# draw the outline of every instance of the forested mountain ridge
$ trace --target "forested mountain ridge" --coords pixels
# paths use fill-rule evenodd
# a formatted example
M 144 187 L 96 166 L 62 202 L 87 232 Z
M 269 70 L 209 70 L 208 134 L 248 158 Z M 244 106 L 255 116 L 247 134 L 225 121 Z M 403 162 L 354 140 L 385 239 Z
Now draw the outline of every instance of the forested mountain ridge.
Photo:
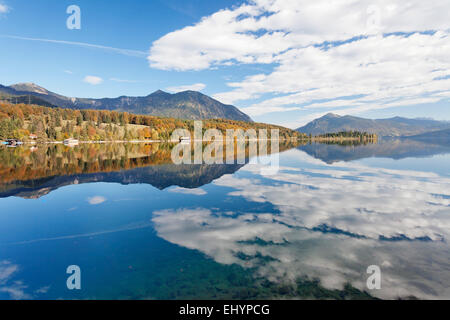
M 6 86 L 0 85 L 0 95 L 7 95 L 12 99 L 8 100 L 14 104 L 14 98 L 20 96 L 36 97 L 48 104 L 44 106 L 55 106 L 63 108 L 78 109 L 85 109 L 106 110 L 132 113 L 136 114 L 192 120 L 219 119 L 226 119 L 252 122 L 251 118 L 234 106 L 224 104 L 208 96 L 196 91 L 186 91 L 172 94 L 159 90 L 147 96 L 139 97 L 122 96 L 115 98 L 104 98 L 100 99 L 82 98 L 72 98 L 57 94 L 37 85 L 33 83 L 22 83 L 14 85 Z
M 0 101 L 0 139 L 13 139 L 28 140 L 31 134 L 36 135 L 39 141 L 61 141 L 68 138 L 74 138 L 86 141 L 96 141 L 143 140 L 147 139 L 168 141 L 175 129 L 187 129 L 192 135 L 194 127 L 194 120 L 185 120 L 170 118 L 163 118 L 152 116 L 131 114 L 127 112 L 121 112 L 101 110 L 78 110 L 46 107 L 24 104 L 13 104 Z M 259 123 L 222 119 L 202 120 L 203 129 L 217 129 L 225 135 L 227 129 L 241 129 L 245 130 L 252 129 L 267 129 L 270 138 L 271 129 L 278 129 L 280 139 L 298 138 L 301 134 L 293 130 L 279 126 Z
M 317 119 L 298 129 L 297 131 L 313 135 L 317 135 L 347 131 L 357 131 L 371 133 L 380 136 L 389 136 L 393 137 L 417 135 L 422 133 L 442 130 L 450 128 L 450 122 L 422 119 L 412 119 L 397 117 L 386 119 L 368 119 L 351 116 L 341 116 L 330 113 L 322 117 Z

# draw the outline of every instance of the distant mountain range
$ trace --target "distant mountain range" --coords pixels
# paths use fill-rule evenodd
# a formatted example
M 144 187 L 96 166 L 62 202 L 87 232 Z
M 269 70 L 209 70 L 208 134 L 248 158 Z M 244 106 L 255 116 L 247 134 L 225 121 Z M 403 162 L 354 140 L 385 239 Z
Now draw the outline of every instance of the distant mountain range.
M 309 143 L 296 148 L 301 150 L 312 156 L 329 164 L 341 161 L 351 161 L 368 158 L 388 158 L 398 160 L 411 157 L 415 158 L 430 157 L 439 154 L 450 154 L 450 140 L 442 141 L 434 139 L 429 141 L 412 139 L 414 138 L 388 138 L 384 139 L 378 143 L 373 143 L 357 145 L 324 144 L 320 143 Z
M 341 116 L 331 113 L 315 120 L 302 127 L 297 129 L 297 131 L 308 134 L 317 135 L 345 131 L 358 131 L 378 134 L 380 136 L 400 137 L 401 136 L 413 136 L 450 129 L 450 122 L 422 119 L 411 119 L 399 117 L 384 119 L 368 119 L 351 116 Z
M 56 107 L 75 109 L 89 109 L 122 111 L 131 113 L 192 120 L 215 119 L 226 119 L 252 122 L 251 118 L 234 106 L 230 105 L 226 105 L 208 96 L 196 91 L 188 91 L 172 94 L 159 90 L 145 97 L 135 97 L 123 96 L 115 98 L 104 98 L 100 99 L 82 98 L 72 98 L 57 94 L 50 91 L 33 83 L 21 83 L 16 85 L 6 86 L 0 85 L 0 95 L 9 99 L 13 102 L 31 103 L 51 107 Z
M 421 140 L 425 141 L 430 139 L 434 140 L 437 139 L 441 139 L 445 140 L 450 141 L 450 128 L 448 129 L 443 130 L 428 132 L 418 135 L 413 136 L 409 137 L 416 140 Z

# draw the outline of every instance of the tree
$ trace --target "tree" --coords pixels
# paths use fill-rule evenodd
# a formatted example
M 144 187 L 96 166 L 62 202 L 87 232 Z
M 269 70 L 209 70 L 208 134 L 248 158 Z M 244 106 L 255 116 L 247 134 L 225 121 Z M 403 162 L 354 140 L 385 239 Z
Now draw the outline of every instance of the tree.
M 95 128 L 91 126 L 89 126 L 88 129 L 88 134 L 89 138 L 90 138 L 94 137 L 97 133 Z
M 44 124 L 41 118 L 35 117 L 33 117 L 31 127 L 31 131 L 38 136 L 38 140 L 45 140 L 47 137 L 47 135 Z
M 123 139 L 126 140 L 130 139 L 130 136 L 128 130 L 128 128 L 125 124 L 124 133 Z
M 77 117 L 77 126 L 81 126 L 83 123 L 83 117 L 80 113 Z

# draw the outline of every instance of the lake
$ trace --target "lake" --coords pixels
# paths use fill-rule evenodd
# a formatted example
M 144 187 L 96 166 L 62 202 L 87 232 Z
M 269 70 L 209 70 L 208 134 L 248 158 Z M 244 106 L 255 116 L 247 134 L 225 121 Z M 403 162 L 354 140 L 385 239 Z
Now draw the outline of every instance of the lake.
M 81 145 L 71 148 L 60 145 L 12 148 L 0 147 L 0 299 L 345 299 L 450 298 L 450 144 L 426 142 L 402 139 L 363 145 L 311 144 L 290 144 L 280 147 L 278 172 L 264 175 L 264 163 L 247 158 L 245 163 L 223 164 L 174 164 L 170 162 L 171 144 L 138 144 Z M 82 290 L 68 290 L 66 269 L 72 265 L 80 266 Z M 381 289 L 368 289 L 367 284 L 369 266 L 377 266 L 381 273 Z

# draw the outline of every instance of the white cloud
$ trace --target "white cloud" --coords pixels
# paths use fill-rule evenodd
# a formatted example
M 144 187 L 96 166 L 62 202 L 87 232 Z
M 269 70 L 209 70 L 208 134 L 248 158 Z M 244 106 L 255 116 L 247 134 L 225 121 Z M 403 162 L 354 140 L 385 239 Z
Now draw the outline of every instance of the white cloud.
M 275 207 L 276 214 L 266 213 L 247 211 L 238 215 L 230 216 L 225 212 L 203 208 L 188 208 L 155 212 L 152 220 L 159 236 L 173 243 L 192 249 L 199 250 L 223 264 L 239 264 L 245 268 L 254 268 L 257 277 L 265 277 L 272 281 L 294 281 L 300 277 L 318 278 L 326 288 L 341 289 L 349 282 L 359 289 L 367 290 L 365 271 L 370 264 L 382 265 L 383 279 L 383 289 L 369 292 L 383 298 L 394 299 L 413 295 L 425 299 L 448 299 L 450 295 L 448 285 L 450 277 L 448 262 L 450 252 L 447 243 L 450 236 L 450 219 L 448 215 L 450 178 L 430 172 L 378 168 L 374 168 L 352 162 L 298 168 L 282 167 L 279 174 L 271 177 L 273 183 L 248 177 L 261 170 L 256 166 L 247 166 L 241 170 L 247 171 L 244 177 L 226 175 L 217 180 L 212 184 L 231 189 L 225 201 L 233 201 L 233 197 L 257 203 L 268 203 Z M 380 241 L 380 237 L 392 238 L 403 235 L 411 239 L 428 237 L 431 241 Z M 318 161 L 297 150 L 292 155 L 304 161 Z M 342 232 L 328 232 L 325 226 L 336 229 Z M 258 257 L 272 257 L 262 263 Z M 237 253 L 243 253 L 244 259 Z
M 191 195 L 195 195 L 199 196 L 206 195 L 207 193 L 206 191 L 200 188 L 194 189 L 190 189 L 178 187 L 174 187 L 176 188 L 169 189 L 169 192 L 176 193 L 187 194 Z
M 83 81 L 92 85 L 98 85 L 102 83 L 103 81 L 103 79 L 99 77 L 95 76 L 91 76 L 87 75 L 83 80 Z
M 167 91 L 175 93 L 186 91 L 202 91 L 205 87 L 206 89 L 206 85 L 202 83 L 195 83 L 197 84 L 187 85 L 175 86 L 166 88 Z
M 3 260 L 5 261 L 0 261 L 0 293 L 3 292 L 9 294 L 10 298 L 16 300 L 29 299 L 33 298 L 28 294 L 23 291 L 28 288 L 22 281 L 12 281 L 14 276 L 19 270 L 19 265 L 14 264 L 7 260 Z
M 0 261 L 0 284 L 5 283 L 12 275 L 18 271 L 18 266 L 13 264 L 10 262 L 6 260 L 2 261 Z
M 51 286 L 46 286 L 42 287 L 36 290 L 35 293 L 38 294 L 44 294 L 48 293 L 49 289 L 50 291 Z
M 7 5 L 3 4 L 0 3 L 0 14 L 6 13 L 10 11 L 10 9 Z
M 373 1 L 345 0 L 341 1 L 319 0 L 315 1 L 256 0 L 237 7 L 222 10 L 202 19 L 197 24 L 169 33 L 153 43 L 148 58 L 150 65 L 155 68 L 181 70 L 199 70 L 234 64 L 268 64 L 274 69 L 267 73 L 248 75 L 241 81 L 227 83 L 231 90 L 215 94 L 215 98 L 226 103 L 232 103 L 259 98 L 270 93 L 274 98 L 266 99 L 243 110 L 253 116 L 274 112 L 296 110 L 300 107 L 307 109 L 326 109 L 340 108 L 353 113 L 380 108 L 409 105 L 422 98 L 429 98 L 435 101 L 446 98 L 449 85 L 450 63 L 450 23 L 447 14 L 450 10 L 450 2 L 445 0 L 434 1 L 430 3 L 419 0 L 405 1 L 379 0 L 374 7 Z M 346 101 L 343 97 L 352 98 Z
M 386 0 L 377 1 L 377 5 L 373 7 L 373 1 L 365 1 L 347 0 L 341 1 L 319 0 L 312 2 L 308 0 L 293 1 L 285 0 L 256 0 L 234 8 L 222 10 L 204 18 L 196 24 L 168 34 L 153 43 L 149 58 L 151 66 L 164 69 L 192 70 L 208 68 L 213 65 L 231 61 L 246 63 L 270 63 L 278 60 L 278 55 L 287 49 L 303 47 L 327 41 L 345 40 L 358 35 L 368 35 L 377 32 L 409 32 L 421 30 L 446 30 L 449 26 L 447 11 L 450 11 L 450 4 L 445 0 L 434 1 L 432 4 L 417 0 L 407 2 Z
M 98 205 L 102 203 L 106 202 L 107 199 L 105 197 L 99 196 L 96 196 L 88 198 L 88 203 L 92 205 Z
M 278 207 L 283 214 L 283 221 L 311 228 L 325 224 L 355 234 L 363 235 L 368 238 L 377 239 L 380 235 L 389 238 L 402 234 L 412 238 L 427 237 L 436 241 L 449 238 L 450 234 L 447 230 L 450 225 L 450 220 L 440 215 L 447 210 L 450 200 L 444 198 L 449 195 L 445 186 L 450 186 L 450 179 L 427 172 L 371 168 L 362 165 L 343 163 L 317 169 L 305 169 L 294 174 L 289 172 L 289 168 L 282 168 L 279 174 L 271 179 L 284 184 L 280 185 L 268 186 L 254 180 L 251 185 L 246 180 L 231 176 L 225 176 L 215 181 L 216 185 L 231 187 L 238 189 L 229 195 L 242 196 L 253 202 L 269 202 Z M 248 166 L 244 170 L 257 172 L 258 168 Z M 361 214 L 361 209 L 372 214 L 368 215 Z M 341 190 L 347 190 L 344 196 Z M 445 197 L 437 197 L 440 193 Z M 352 178 L 348 178 L 350 171 Z
M 450 83 L 450 79 L 439 79 L 450 72 L 450 33 L 438 32 L 432 35 L 416 33 L 410 36 L 393 35 L 385 37 L 372 37 L 348 43 L 325 50 L 315 47 L 292 50 L 282 56 L 282 61 L 271 74 L 248 77 L 241 82 L 232 84 L 236 89 L 224 94 L 239 99 L 240 92 L 245 97 L 249 95 L 256 96 L 269 92 L 283 94 L 275 98 L 265 100 L 244 110 L 253 116 L 271 112 L 274 107 L 288 107 L 294 105 L 302 105 L 305 110 L 341 107 L 369 109 L 415 104 L 422 97 L 441 99 L 440 93 L 446 91 Z

